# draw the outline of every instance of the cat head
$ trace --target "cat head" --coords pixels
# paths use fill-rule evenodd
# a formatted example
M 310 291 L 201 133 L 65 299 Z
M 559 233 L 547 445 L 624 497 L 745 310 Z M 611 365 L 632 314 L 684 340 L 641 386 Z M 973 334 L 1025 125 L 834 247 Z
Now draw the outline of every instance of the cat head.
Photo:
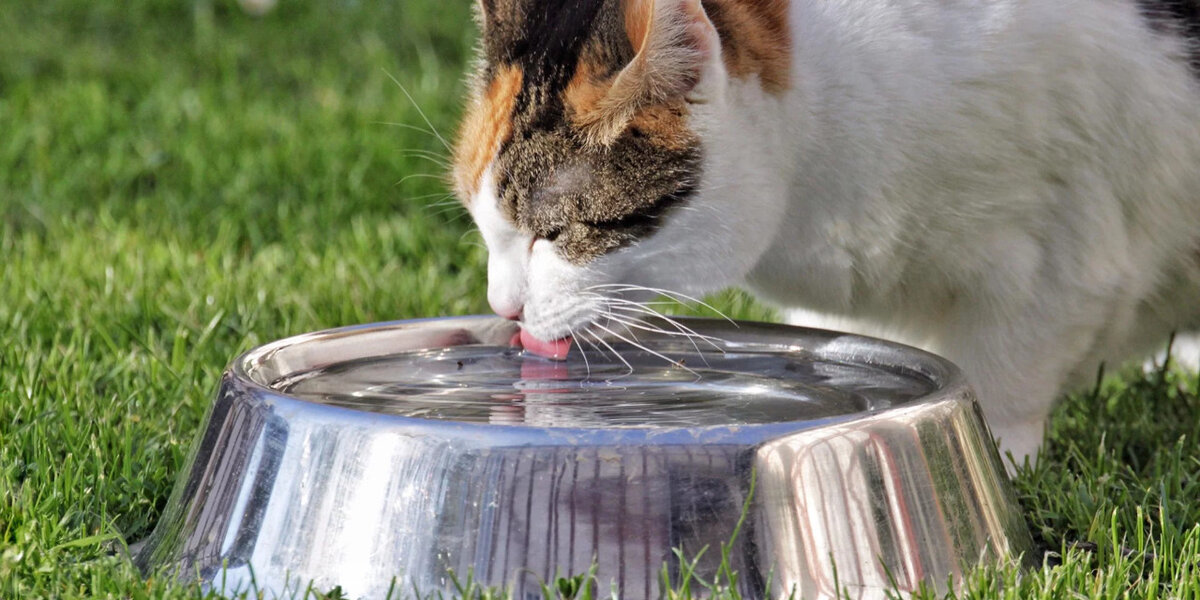
M 583 330 L 620 311 L 622 297 L 637 297 L 636 286 L 667 289 L 687 294 L 704 293 L 738 282 L 765 250 L 773 217 L 771 207 L 758 207 L 752 190 L 734 189 L 764 176 L 753 133 L 741 127 L 748 117 L 745 97 L 769 97 L 786 88 L 788 72 L 784 0 L 586 0 L 480 0 L 477 11 L 483 38 L 472 92 L 455 151 L 453 178 L 456 191 L 477 223 L 489 251 L 488 300 L 498 315 L 522 319 L 524 330 L 540 340 L 555 340 Z

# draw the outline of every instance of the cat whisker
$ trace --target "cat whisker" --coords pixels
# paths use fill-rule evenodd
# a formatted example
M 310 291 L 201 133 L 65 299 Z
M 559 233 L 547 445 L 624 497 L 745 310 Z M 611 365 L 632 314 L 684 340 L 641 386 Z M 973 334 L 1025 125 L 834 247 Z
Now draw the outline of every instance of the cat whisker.
M 411 158 L 428 161 L 441 167 L 447 169 L 451 167 L 450 163 L 445 159 L 438 157 L 429 155 L 410 152 L 400 151 L 397 155 L 404 158 Z
M 584 341 L 584 342 L 588 343 L 590 347 L 603 357 L 607 354 L 600 348 L 591 340 L 586 337 L 587 331 L 581 329 L 578 333 L 579 334 L 575 339 Z
M 459 207 L 452 205 L 446 205 L 445 207 L 439 210 L 431 212 L 429 216 L 437 217 L 446 214 L 456 213 L 449 221 L 453 223 L 467 216 L 467 212 Z
M 658 311 L 636 302 L 624 299 L 610 297 L 605 299 L 610 303 L 609 308 L 616 310 L 621 310 L 643 314 L 655 317 L 664 321 L 682 333 L 702 339 L 713 345 L 718 351 L 725 352 L 714 342 L 726 342 L 723 339 L 698 333 L 692 329 L 684 325 L 677 320 Z
M 659 294 L 675 300 L 682 303 L 693 303 L 708 309 L 732 324 L 737 326 L 733 319 L 723 312 L 702 300 L 680 292 L 658 288 L 628 284 L 596 284 L 586 289 L 606 289 L 619 292 L 630 291 L 644 291 Z
M 450 199 L 427 204 L 425 207 L 427 209 L 444 208 L 448 207 L 453 208 L 461 208 L 465 210 L 465 207 L 462 207 L 460 202 L 455 199 Z
M 586 374 L 585 381 L 591 377 L 590 363 L 587 357 L 586 352 L 579 352 L 585 363 Z M 576 339 L 577 337 L 573 329 L 569 326 L 567 326 L 568 332 L 572 339 Z
M 444 153 L 434 150 L 430 150 L 426 148 L 414 147 L 408 148 L 400 148 L 395 151 L 400 152 L 418 154 L 434 157 L 444 161 L 450 162 L 449 161 L 451 157 Z
M 410 196 L 403 199 L 406 201 L 417 201 L 432 198 L 439 198 L 439 202 L 426 203 L 426 206 L 430 207 L 434 207 L 445 204 L 453 203 L 457 203 L 457 201 L 442 201 L 442 199 L 453 197 L 453 194 L 448 192 L 435 192 L 432 193 L 414 196 Z
M 636 323 L 623 320 L 616 318 L 612 313 L 607 313 L 606 319 L 621 325 L 633 340 L 637 340 L 636 334 L 631 327 L 657 333 L 662 333 L 670 335 L 670 332 L 663 331 L 645 327 L 638 327 Z M 703 356 L 700 352 L 694 341 L 691 342 L 703 361 Z M 686 368 L 682 362 L 676 362 L 677 365 L 686 369 Z M 687 370 L 698 376 L 699 375 L 690 369 Z M 648 351 L 650 351 L 644 346 L 639 346 Z M 666 359 L 664 355 L 658 354 L 657 355 Z M 614 331 L 612 335 L 618 335 Z M 627 342 L 632 344 L 635 342 Z M 705 362 L 707 367 L 707 360 Z
M 697 354 L 703 358 L 703 353 L 696 342 L 697 338 L 708 343 L 719 351 L 723 351 L 719 346 L 706 336 L 696 334 L 681 330 L 673 331 L 650 326 L 635 317 L 625 317 L 612 312 L 607 312 L 604 316 L 627 327 L 631 327 L 652 333 L 655 333 L 672 337 L 683 337 L 693 346 Z
M 677 331 L 671 331 L 655 328 L 655 330 L 665 334 L 674 335 L 682 335 L 703 340 L 713 344 L 716 348 L 715 342 L 725 342 L 720 338 L 699 333 L 668 316 L 658 312 L 640 307 L 632 306 L 617 305 L 608 307 L 612 310 L 620 311 L 624 313 L 629 313 L 628 318 L 639 318 L 633 315 L 647 315 L 661 320 L 675 328 Z M 639 320 L 642 324 L 649 327 L 649 323 Z
M 614 313 L 609 313 L 609 317 L 628 326 L 672 337 L 682 337 L 689 342 L 705 366 L 711 366 L 708 361 L 705 352 L 700 349 L 697 339 L 703 342 L 722 355 L 726 354 L 725 349 L 717 342 L 721 340 L 700 334 L 668 319 L 666 322 L 675 326 L 677 330 L 673 331 L 648 326 L 645 321 L 634 315 L 628 317 L 632 322 L 623 320 Z
M 372 123 L 374 124 L 389 126 L 412 130 L 432 136 L 436 138 L 437 136 L 436 132 L 430 130 L 425 128 L 409 124 L 396 122 L 376 121 Z
M 640 306 L 661 306 L 666 307 L 679 305 L 679 301 L 671 300 L 666 300 L 658 301 L 654 300 L 648 301 L 636 301 L 610 294 L 605 294 L 587 291 L 597 286 L 590 286 L 577 293 L 582 296 L 590 298 L 608 301 L 613 301 Z
M 436 179 L 444 181 L 445 176 L 427 173 L 416 173 L 405 176 L 394 184 L 398 186 L 411 179 Z
M 408 158 L 413 159 L 426 161 L 444 169 L 449 170 L 451 166 L 447 163 L 443 162 L 431 157 L 416 155 L 412 155 L 406 156 L 402 154 L 400 156 L 404 158 Z
M 473 234 L 479 235 L 478 229 L 472 228 L 464 232 L 460 237 L 458 243 L 471 247 L 479 248 L 486 252 L 488 250 L 485 244 L 479 241 L 463 241 L 469 236 Z
M 606 319 L 611 320 L 620 324 L 628 330 L 632 328 L 669 336 L 681 336 L 688 340 L 695 350 L 697 354 L 707 367 L 709 366 L 706 358 L 699 348 L 692 336 L 683 332 L 675 332 L 646 326 L 641 324 L 637 321 L 632 319 L 628 320 L 610 312 L 603 315 Z
M 583 331 L 590 333 L 598 343 L 602 345 L 612 352 L 614 356 L 625 365 L 628 370 L 622 377 L 632 375 L 635 371 L 631 364 L 610 344 L 594 332 L 590 332 L 587 330 Z M 592 326 L 595 326 L 594 322 Z
M 699 374 L 679 361 L 674 360 L 661 353 L 654 350 L 636 341 L 636 337 L 633 339 L 628 338 L 598 323 L 593 323 L 592 326 L 599 328 L 620 340 L 661 359 L 672 365 L 685 370 L 694 375 L 699 376 Z M 622 358 L 627 365 L 630 364 Z
M 420 203 L 421 210 L 431 211 L 431 214 L 437 215 L 452 211 L 456 208 L 462 208 L 465 212 L 465 207 L 462 207 L 460 202 L 450 193 L 440 192 L 435 193 L 404 197 L 400 201 L 406 203 Z M 431 198 L 436 198 L 438 201 L 430 202 L 422 202 Z
M 647 307 L 656 306 L 666 307 L 673 306 L 678 306 L 679 303 L 674 301 L 652 301 L 640 302 L 618 297 L 599 294 L 590 294 L 595 297 L 595 298 L 618 302 L 624 304 Z
M 579 293 L 586 298 L 597 300 L 606 306 L 600 310 L 602 316 L 612 318 L 617 316 L 614 311 L 625 313 L 623 319 L 629 320 L 613 319 L 628 325 L 630 320 L 637 323 L 640 329 L 672 336 L 682 336 L 688 338 L 698 353 L 703 359 L 703 354 L 694 340 L 698 338 L 710 345 L 718 352 L 725 354 L 725 349 L 716 342 L 725 343 L 723 339 L 698 333 L 677 320 L 647 306 L 649 304 L 672 304 L 670 303 L 644 303 L 622 298 L 585 291 Z M 644 315 L 656 318 L 675 328 L 674 332 L 652 326 L 640 317 Z
M 450 145 L 445 139 L 437 130 L 420 106 L 402 83 L 388 71 L 384 70 L 385 74 L 399 87 L 412 104 L 429 128 L 432 134 L 440 141 L 447 151 L 453 151 Z

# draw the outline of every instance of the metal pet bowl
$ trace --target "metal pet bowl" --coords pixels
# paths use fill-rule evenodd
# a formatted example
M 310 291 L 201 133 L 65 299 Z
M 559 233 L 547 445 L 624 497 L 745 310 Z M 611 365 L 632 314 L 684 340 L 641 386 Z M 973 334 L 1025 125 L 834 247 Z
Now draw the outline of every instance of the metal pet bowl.
M 1032 547 L 1030 536 L 970 389 L 951 363 L 918 350 L 863 337 L 777 325 L 692 319 L 646 324 L 635 330 L 640 349 L 613 336 L 555 363 L 512 348 L 517 325 L 494 317 L 464 317 L 367 325 L 297 336 L 258 348 L 238 358 L 227 371 L 205 427 L 160 523 L 137 559 L 146 570 L 166 569 L 223 593 L 254 590 L 282 598 L 340 586 L 349 598 L 454 594 L 456 578 L 507 588 L 514 599 L 541 598 L 541 583 L 594 569 L 597 592 L 633 599 L 658 598 L 665 578 L 676 587 L 695 561 L 694 575 L 708 581 L 719 572 L 723 543 L 743 597 L 876 597 L 925 585 L 943 589 L 975 565 L 1015 560 Z

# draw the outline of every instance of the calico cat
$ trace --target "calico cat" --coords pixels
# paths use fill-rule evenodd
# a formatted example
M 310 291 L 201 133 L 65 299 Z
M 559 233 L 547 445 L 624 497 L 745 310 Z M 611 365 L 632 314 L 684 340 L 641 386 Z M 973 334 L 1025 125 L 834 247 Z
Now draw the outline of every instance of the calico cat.
M 561 358 L 576 337 L 600 330 L 618 303 L 646 301 L 656 289 L 696 295 L 738 285 L 783 308 L 791 321 L 889 338 L 935 351 L 960 364 L 975 387 L 992 430 L 1017 459 L 1037 454 L 1052 401 L 1062 389 L 1094 378 L 1098 365 L 1151 351 L 1173 332 L 1200 328 L 1200 51 L 1190 38 L 1200 30 L 1200 2 L 1190 0 L 481 0 L 477 10 L 482 37 L 474 88 L 456 146 L 453 181 L 490 250 L 488 298 L 496 313 L 522 321 L 522 341 L 530 351 Z

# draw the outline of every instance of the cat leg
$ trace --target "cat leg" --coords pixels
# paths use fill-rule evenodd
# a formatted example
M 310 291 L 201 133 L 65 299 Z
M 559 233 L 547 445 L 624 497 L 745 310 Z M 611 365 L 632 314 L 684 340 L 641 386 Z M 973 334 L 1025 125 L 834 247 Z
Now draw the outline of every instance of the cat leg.
M 946 350 L 950 360 L 962 368 L 975 392 L 990 430 L 996 441 L 1004 463 L 1010 474 L 1027 460 L 1032 464 L 1036 462 L 1044 437 L 1046 424 L 1058 392 L 1065 368 L 1054 368 L 1034 361 L 997 356 L 992 348 L 972 347 L 967 343 L 953 350 Z
M 1048 417 L 1071 372 L 1087 354 L 1103 325 L 1103 319 L 1064 319 L 1062 314 L 1050 307 L 1031 304 L 1010 308 L 1002 314 L 990 314 L 986 311 L 968 310 L 947 321 L 943 336 L 933 349 L 959 366 L 974 389 L 991 432 L 996 439 L 1005 464 L 1010 474 L 1027 460 L 1034 464 L 1042 444 Z
M 1178 334 L 1172 349 L 1172 354 L 1178 365 L 1187 372 L 1194 373 L 1200 372 L 1200 241 L 1195 241 L 1190 268 L 1186 270 L 1190 283 L 1189 292 L 1185 294 L 1180 304 L 1186 306 L 1190 304 L 1191 308 L 1190 319 L 1185 321 L 1185 329 Z
M 1171 347 L 1171 360 L 1184 371 L 1190 373 L 1197 373 L 1200 369 L 1200 331 L 1177 334 Z M 1157 357 L 1160 365 L 1166 357 L 1165 350 Z
M 904 328 L 800 309 L 787 309 L 783 313 L 788 324 L 827 329 L 875 337 L 919 347 L 948 358 L 966 373 L 979 401 L 992 434 L 996 437 L 1006 466 L 1011 474 L 1014 468 L 1006 453 L 1011 453 L 1016 464 L 1022 464 L 1027 456 L 1033 463 L 1041 447 L 1046 422 L 1070 362 L 1063 357 L 1053 358 L 1029 351 L 1029 346 L 1042 349 L 1060 348 L 1053 340 L 1041 343 L 1013 337 L 1012 323 L 999 319 L 985 319 L 976 314 L 962 315 L 941 323 L 943 330 L 936 340 L 914 335 Z M 1026 329 L 1038 329 L 1028 325 Z
M 1200 240 L 1195 240 L 1190 258 L 1182 269 L 1183 275 L 1177 279 L 1181 282 L 1176 293 L 1165 300 L 1171 302 L 1178 316 L 1171 329 L 1177 332 L 1171 350 L 1171 358 L 1179 368 L 1188 373 L 1197 373 L 1200 369 Z M 1159 355 L 1159 365 L 1165 358 L 1165 352 Z
M 1187 264 L 1178 272 L 1170 272 L 1164 279 L 1177 283 L 1159 292 L 1153 304 L 1147 304 L 1139 315 L 1138 332 L 1144 332 L 1138 341 L 1144 355 L 1153 355 L 1143 363 L 1143 369 L 1147 372 L 1159 369 L 1167 357 L 1166 348 L 1170 332 L 1176 332 L 1171 348 L 1171 360 L 1176 367 L 1187 373 L 1195 373 L 1200 370 L 1200 250 L 1196 250 L 1194 262 Z

